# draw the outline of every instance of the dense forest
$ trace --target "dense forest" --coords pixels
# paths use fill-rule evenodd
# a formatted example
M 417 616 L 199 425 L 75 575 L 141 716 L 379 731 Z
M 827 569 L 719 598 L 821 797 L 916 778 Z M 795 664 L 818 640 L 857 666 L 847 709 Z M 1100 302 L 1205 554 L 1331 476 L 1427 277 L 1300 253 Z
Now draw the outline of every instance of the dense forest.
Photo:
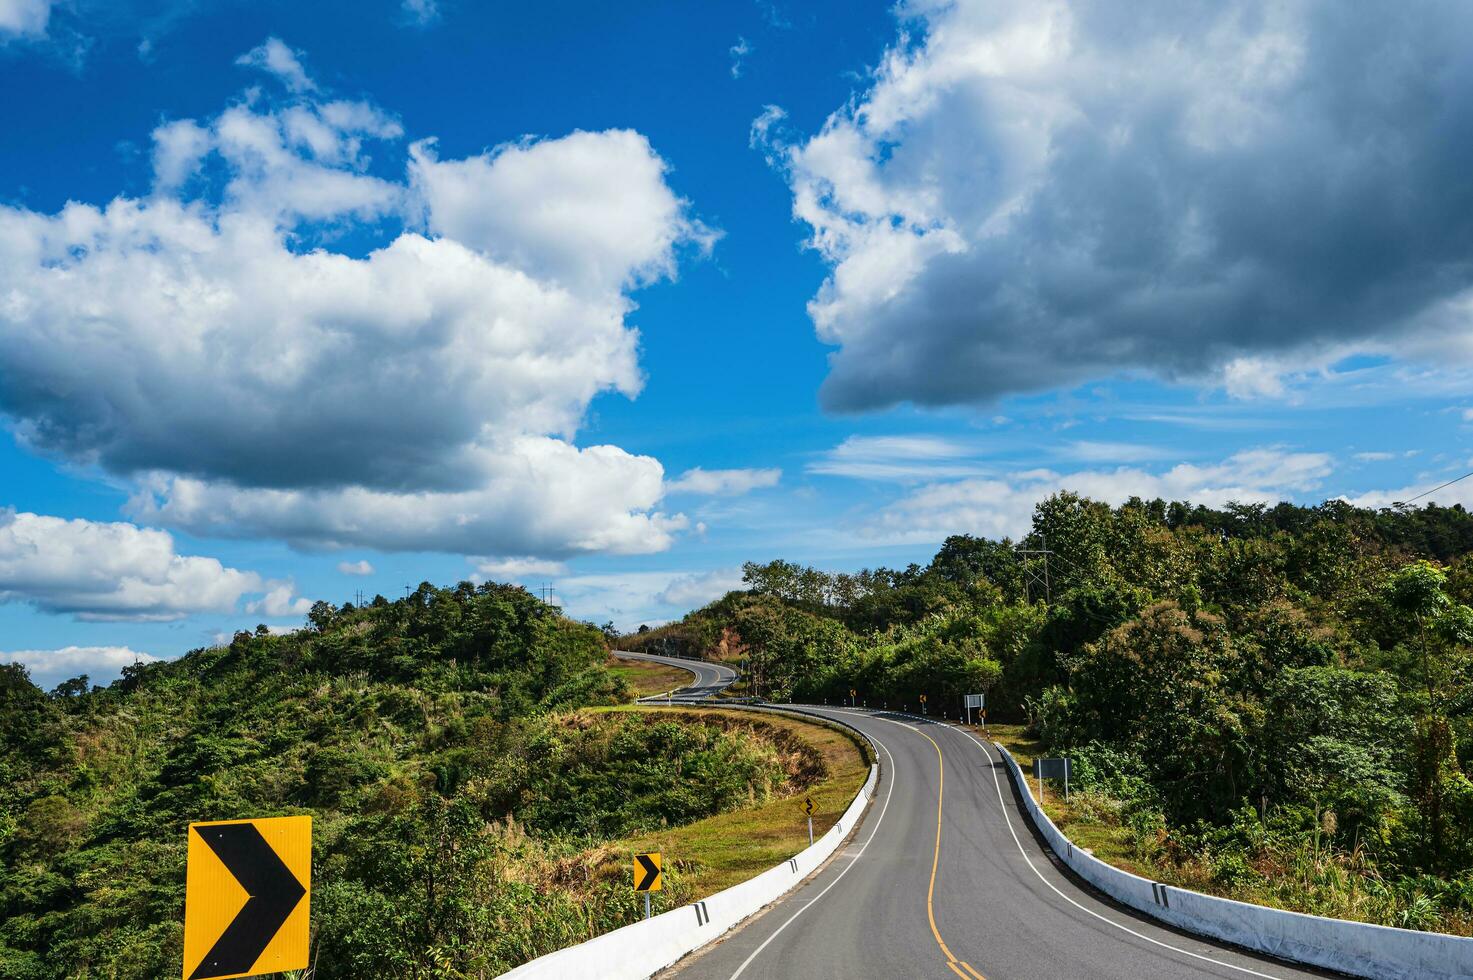
M 1473 931 L 1473 639 L 1473 517 L 1458 506 L 1361 510 L 1345 504 L 1205 507 L 1135 499 L 1117 508 L 1062 493 L 1037 506 L 1030 531 L 1020 542 L 951 536 L 928 565 L 839 575 L 782 561 L 745 566 L 747 586 L 674 624 L 626 639 L 631 646 L 701 652 L 740 661 L 754 693 L 773 700 L 842 701 L 855 689 L 868 706 L 917 709 L 920 694 L 955 718 L 962 693 L 986 690 L 990 720 L 1022 723 L 1046 752 L 1072 756 L 1077 780 L 1152 859 L 1204 867 L 1225 887 L 1258 883 L 1269 894 L 1290 874 L 1302 877 L 1294 904 L 1409 927 Z M 1357 896 L 1353 903 L 1332 901 L 1336 888 Z
M 104 689 L 78 678 L 42 693 L 18 665 L 0 666 L 0 975 L 10 980 L 178 977 L 181 963 L 186 827 L 192 821 L 306 813 L 314 816 L 313 951 L 316 977 L 491 977 L 528 958 L 634 920 L 640 912 L 626 876 L 628 855 L 605 845 L 619 837 L 695 820 L 764 798 L 789 782 L 788 764 L 813 765 L 746 726 L 574 709 L 626 700 L 625 684 L 609 671 L 604 637 L 514 586 L 465 584 L 450 590 L 424 585 L 404 599 L 356 608 L 316 605 L 309 628 L 281 637 L 262 628 L 172 662 L 141 664 Z M 680 870 L 675 868 L 662 899 L 681 901 Z

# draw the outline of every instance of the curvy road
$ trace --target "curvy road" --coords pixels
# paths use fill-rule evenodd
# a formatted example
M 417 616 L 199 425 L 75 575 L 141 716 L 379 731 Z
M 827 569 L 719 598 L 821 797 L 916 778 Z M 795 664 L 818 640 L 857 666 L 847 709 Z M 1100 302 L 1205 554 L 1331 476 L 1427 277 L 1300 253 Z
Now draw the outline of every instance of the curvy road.
M 758 916 L 659 975 L 686 980 L 815 980 L 819 978 L 961 978 L 965 980 L 1058 980 L 1062 978 L 1112 978 L 1116 980 L 1182 980 L 1186 978 L 1299 978 L 1336 976 L 1319 970 L 1292 966 L 1174 930 L 1111 902 L 1064 871 L 1033 832 L 998 750 L 958 726 L 905 715 L 838 708 L 807 709 L 850 724 L 870 736 L 878 746 L 881 777 L 873 802 L 854 834 L 820 871 Z M 645 656 L 700 674 L 701 663 Z M 717 681 L 701 675 L 697 682 L 704 691 Z
M 695 683 L 669 693 L 647 697 L 641 700 L 648 702 L 661 702 L 668 701 L 683 702 L 698 701 L 713 697 L 737 680 L 737 674 L 731 668 L 719 663 L 630 652 L 615 651 L 615 656 L 626 659 L 654 662 L 686 670 L 695 675 Z

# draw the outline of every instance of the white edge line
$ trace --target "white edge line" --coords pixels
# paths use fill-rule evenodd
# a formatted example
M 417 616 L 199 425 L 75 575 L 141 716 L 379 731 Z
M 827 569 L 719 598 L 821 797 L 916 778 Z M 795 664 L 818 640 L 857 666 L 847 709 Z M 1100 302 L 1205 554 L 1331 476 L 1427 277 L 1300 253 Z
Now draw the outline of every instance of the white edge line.
M 1060 897 L 1082 911 L 1107 924 L 1154 945 L 1212 964 L 1269 980 L 1282 980 L 1272 975 L 1263 973 L 1241 966 L 1183 949 L 1142 934 L 1095 911 L 1086 907 L 1067 895 L 1045 878 L 1034 864 L 1024 848 L 1012 823 L 996 772 L 994 767 L 992 774 L 1003 814 L 1009 830 L 1020 852 L 1028 866 L 1041 881 Z M 990 760 L 992 755 L 987 752 L 987 746 L 968 729 L 953 729 L 963 732 L 980 747 Z M 1006 768 L 1006 761 L 999 756 L 998 762 Z
M 830 890 L 855 866 L 879 831 L 892 796 L 895 784 L 895 770 L 893 757 L 887 747 L 877 739 L 873 740 L 891 761 L 890 772 L 885 800 L 870 835 L 859 848 L 848 865 L 817 895 L 810 899 L 780 926 L 746 958 L 731 976 L 730 980 L 737 980 L 750 964 L 795 920 L 820 900 Z

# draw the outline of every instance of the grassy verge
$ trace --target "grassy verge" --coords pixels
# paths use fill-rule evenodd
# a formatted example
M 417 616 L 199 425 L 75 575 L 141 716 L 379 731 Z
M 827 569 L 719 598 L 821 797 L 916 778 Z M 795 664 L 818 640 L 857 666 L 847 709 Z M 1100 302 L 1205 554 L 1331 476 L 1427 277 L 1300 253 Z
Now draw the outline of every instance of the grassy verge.
M 843 814 L 868 777 L 867 749 L 847 731 L 819 723 L 781 716 L 722 709 L 640 708 L 650 713 L 677 712 L 686 717 L 713 723 L 765 724 L 803 740 L 822 756 L 825 773 L 820 779 L 791 793 L 751 807 L 715 816 L 686 825 L 637 835 L 610 846 L 629 852 L 662 851 L 666 868 L 673 868 L 680 885 L 679 894 L 670 896 L 674 904 L 698 900 L 748 879 L 789 858 L 808 846 L 806 819 L 800 806 L 805 797 L 811 797 L 818 807 L 814 820 L 814 839 L 826 832 Z
M 1120 824 L 1098 819 L 1091 808 L 1065 805 L 1061 786 L 1050 785 L 1045 793 L 1043 810 L 1075 845 L 1117 868 L 1155 880 L 1176 883 L 1164 876 L 1168 871 L 1153 862 L 1143 861 L 1129 830 Z M 1041 744 L 1026 735 L 1024 725 L 993 725 L 989 729 L 992 740 L 1008 749 L 1026 775 L 1030 773 L 1034 758 L 1043 753 Z M 1030 794 L 1038 800 L 1037 780 L 1029 778 L 1024 781 Z
M 1114 867 L 1167 884 L 1245 902 L 1321 916 L 1473 936 L 1473 917 L 1458 910 L 1443 910 L 1423 891 L 1384 883 L 1353 854 L 1344 854 L 1325 848 L 1314 850 L 1303 842 L 1264 842 L 1244 855 L 1218 853 L 1181 847 L 1165 826 L 1133 827 L 1123 817 L 1125 807 L 1118 801 L 1097 792 L 1075 792 L 1066 806 L 1061 789 L 1049 784 L 1042 807 L 1054 824 L 1075 844 Z M 1027 775 L 1042 747 L 1018 725 L 992 725 L 991 738 L 1008 749 Z M 1030 777 L 1023 782 L 1037 800 L 1037 782 Z
M 637 698 L 659 694 L 690 685 L 694 679 L 690 671 L 653 662 L 628 660 L 610 657 L 609 671 L 627 682 Z

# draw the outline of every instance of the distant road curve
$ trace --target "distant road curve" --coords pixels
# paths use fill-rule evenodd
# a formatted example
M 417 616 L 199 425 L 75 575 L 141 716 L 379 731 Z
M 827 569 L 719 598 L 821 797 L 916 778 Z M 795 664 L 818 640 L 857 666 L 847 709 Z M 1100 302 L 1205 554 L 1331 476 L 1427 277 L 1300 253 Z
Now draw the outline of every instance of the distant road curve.
M 737 672 L 722 664 L 698 660 L 615 650 L 611 652 L 618 658 L 651 662 L 686 670 L 695 676 L 695 682 L 668 694 L 662 694 L 639 699 L 645 702 L 661 702 L 665 701 L 684 702 L 702 701 L 716 696 L 737 680 Z

